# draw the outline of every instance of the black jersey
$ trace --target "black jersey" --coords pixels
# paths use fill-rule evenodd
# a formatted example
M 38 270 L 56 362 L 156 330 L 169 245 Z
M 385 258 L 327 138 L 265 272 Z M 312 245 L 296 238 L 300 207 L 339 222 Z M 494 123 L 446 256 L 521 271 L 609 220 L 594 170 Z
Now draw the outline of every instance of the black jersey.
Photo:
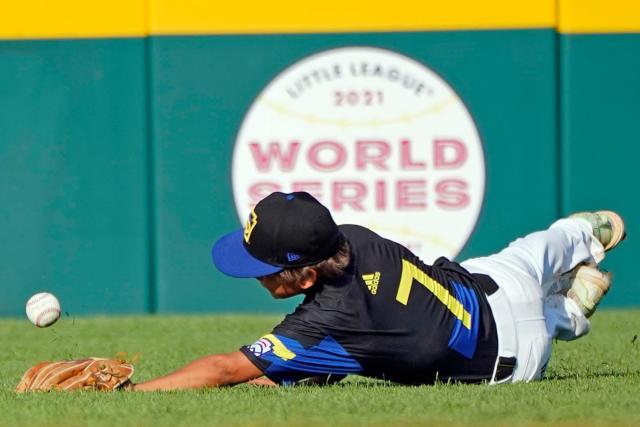
M 300 305 L 267 335 L 240 350 L 273 381 L 286 384 L 311 376 L 357 374 L 403 383 L 419 384 L 450 380 L 468 382 L 490 380 L 497 355 L 497 339 L 495 326 L 486 297 L 487 286 L 496 286 L 488 277 L 469 273 L 456 263 L 440 257 L 433 265 L 427 265 L 402 245 L 383 238 L 366 228 L 354 225 L 341 225 L 340 229 L 351 247 L 351 262 L 344 275 L 336 280 L 316 283 Z

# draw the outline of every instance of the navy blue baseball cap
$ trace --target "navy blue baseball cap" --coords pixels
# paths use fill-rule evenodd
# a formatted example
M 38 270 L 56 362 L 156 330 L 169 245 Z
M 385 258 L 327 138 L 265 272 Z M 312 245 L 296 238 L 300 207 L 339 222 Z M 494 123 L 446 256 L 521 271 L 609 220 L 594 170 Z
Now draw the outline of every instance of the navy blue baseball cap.
M 270 275 L 288 268 L 296 268 L 315 264 L 332 256 L 337 252 L 344 239 L 328 209 L 307 192 L 284 193 L 274 192 L 256 204 L 251 212 L 244 228 L 227 234 L 218 239 L 212 250 L 213 264 L 223 273 L 233 277 L 252 278 Z

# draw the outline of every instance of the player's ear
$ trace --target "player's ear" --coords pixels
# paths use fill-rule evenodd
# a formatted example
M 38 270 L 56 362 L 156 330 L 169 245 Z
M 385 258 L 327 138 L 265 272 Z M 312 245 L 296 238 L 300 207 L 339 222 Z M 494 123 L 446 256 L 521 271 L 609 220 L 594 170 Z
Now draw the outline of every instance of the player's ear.
M 314 268 L 310 268 L 306 269 L 304 278 L 302 279 L 301 280 L 299 284 L 301 289 L 304 290 L 309 289 L 310 287 L 314 285 L 317 279 L 317 270 Z

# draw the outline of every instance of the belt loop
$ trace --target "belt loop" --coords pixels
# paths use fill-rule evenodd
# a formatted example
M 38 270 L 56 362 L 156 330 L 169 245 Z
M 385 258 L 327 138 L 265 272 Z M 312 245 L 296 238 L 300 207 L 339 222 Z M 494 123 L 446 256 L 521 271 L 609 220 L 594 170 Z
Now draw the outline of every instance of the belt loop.
M 487 296 L 487 300 L 490 306 L 496 329 L 498 340 L 498 356 L 496 360 L 490 384 L 499 384 L 512 381 L 517 363 L 517 340 L 514 319 L 509 301 L 503 289 L 499 287 L 495 292 Z
M 498 356 L 496 360 L 492 377 L 490 384 L 500 384 L 504 383 L 511 382 L 517 361 L 516 357 L 506 357 Z

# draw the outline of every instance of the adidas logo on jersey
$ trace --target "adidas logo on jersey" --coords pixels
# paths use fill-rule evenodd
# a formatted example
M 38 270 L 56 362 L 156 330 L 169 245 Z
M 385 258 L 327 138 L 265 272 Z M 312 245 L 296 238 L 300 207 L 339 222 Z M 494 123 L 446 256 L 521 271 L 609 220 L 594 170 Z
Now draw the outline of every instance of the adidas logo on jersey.
M 365 284 L 373 296 L 374 295 L 378 292 L 377 291 L 381 275 L 380 272 L 374 272 L 376 273 L 362 275 L 362 278 Z

